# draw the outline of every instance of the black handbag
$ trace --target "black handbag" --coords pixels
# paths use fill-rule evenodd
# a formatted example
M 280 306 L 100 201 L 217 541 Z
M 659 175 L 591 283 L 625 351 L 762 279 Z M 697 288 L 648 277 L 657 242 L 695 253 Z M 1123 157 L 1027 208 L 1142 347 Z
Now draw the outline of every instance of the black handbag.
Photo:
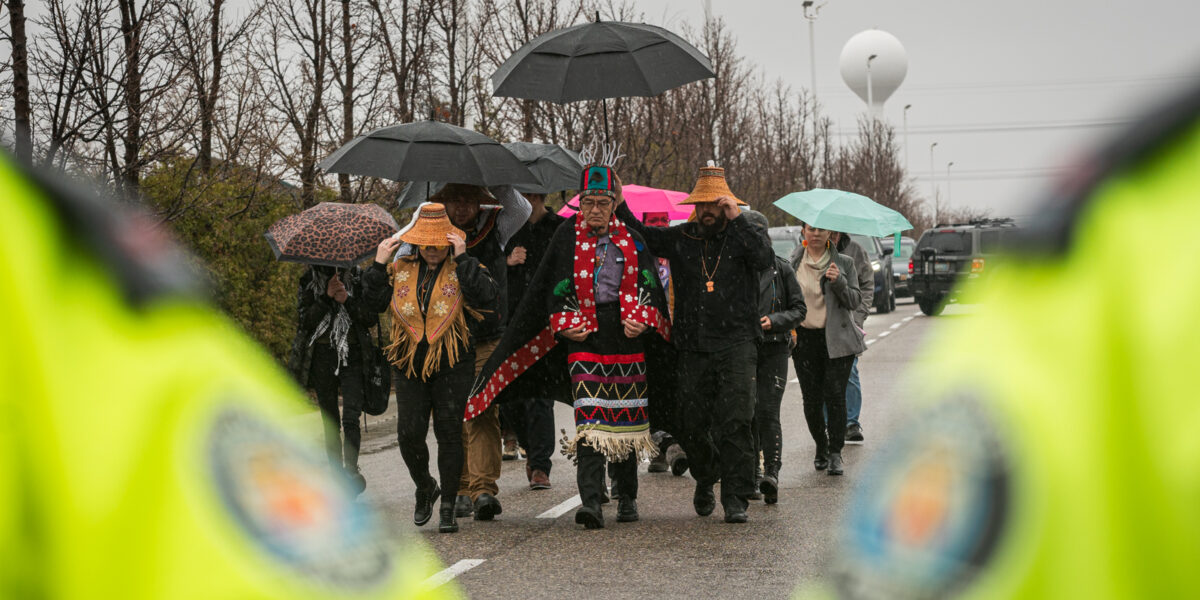
M 391 366 L 386 357 L 383 350 L 383 339 L 381 326 L 377 316 L 376 329 L 376 343 L 370 351 L 370 363 L 365 366 L 366 381 L 364 388 L 363 411 L 372 416 L 382 415 L 387 410 L 391 391 Z

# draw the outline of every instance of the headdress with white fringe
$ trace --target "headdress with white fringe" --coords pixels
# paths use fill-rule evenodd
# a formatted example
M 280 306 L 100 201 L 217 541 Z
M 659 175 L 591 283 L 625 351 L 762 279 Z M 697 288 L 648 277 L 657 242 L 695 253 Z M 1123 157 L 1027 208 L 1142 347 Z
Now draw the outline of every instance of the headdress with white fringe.
M 580 154 L 582 162 L 586 165 L 582 174 L 580 188 L 580 196 L 607 196 L 611 198 L 616 198 L 617 184 L 614 169 L 616 162 L 624 156 L 620 151 L 620 144 L 606 145 L 602 144 L 598 146 L 590 145 L 583 149 Z

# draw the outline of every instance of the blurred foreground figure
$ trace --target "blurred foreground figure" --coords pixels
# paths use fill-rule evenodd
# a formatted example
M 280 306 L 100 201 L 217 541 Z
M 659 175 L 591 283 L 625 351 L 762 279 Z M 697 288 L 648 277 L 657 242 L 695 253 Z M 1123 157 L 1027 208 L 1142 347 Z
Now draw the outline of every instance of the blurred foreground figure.
M 0 598 L 248 598 L 439 597 L 454 590 L 426 590 L 424 581 L 436 568 L 430 555 L 415 547 L 396 553 L 371 509 L 355 501 L 348 481 L 332 476 L 321 453 L 280 426 L 301 409 L 301 397 L 282 370 L 223 317 L 195 297 L 185 260 L 154 228 L 90 194 L 35 179 L 0 154 L 0 280 L 3 286 L 0 326 L 0 409 L 4 413 L 0 448 Z
M 1200 272 L 1190 267 L 1200 250 L 1200 89 L 1157 111 L 1108 149 L 1077 169 L 1032 229 L 979 292 L 980 313 L 945 322 L 916 378 L 932 390 L 931 405 L 895 434 L 867 473 L 850 509 L 826 594 L 849 598 L 1149 598 L 1193 595 L 1200 586 L 1200 452 L 1194 432 L 1200 424 L 1196 371 L 1200 361 Z

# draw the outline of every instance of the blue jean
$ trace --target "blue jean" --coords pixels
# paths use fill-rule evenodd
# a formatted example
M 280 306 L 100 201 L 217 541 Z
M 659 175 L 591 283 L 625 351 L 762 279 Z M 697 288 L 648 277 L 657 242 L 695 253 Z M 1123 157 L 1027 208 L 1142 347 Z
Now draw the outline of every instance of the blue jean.
M 858 357 L 855 357 L 846 389 L 847 426 L 859 424 L 858 419 L 861 410 L 862 402 L 862 393 L 859 375 L 857 368 L 858 361 Z

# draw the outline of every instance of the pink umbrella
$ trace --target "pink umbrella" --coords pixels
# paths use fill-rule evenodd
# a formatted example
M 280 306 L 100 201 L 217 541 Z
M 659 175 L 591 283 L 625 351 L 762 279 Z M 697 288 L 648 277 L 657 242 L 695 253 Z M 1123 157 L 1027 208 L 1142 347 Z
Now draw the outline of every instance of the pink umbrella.
M 694 209 L 693 205 L 677 205 L 676 203 L 687 198 L 687 193 L 628 184 L 622 186 L 622 193 L 630 209 L 640 221 L 646 212 L 666 212 L 671 220 L 686 220 L 691 214 Z M 559 216 L 569 217 L 575 214 L 580 196 L 576 195 L 558 211 Z

